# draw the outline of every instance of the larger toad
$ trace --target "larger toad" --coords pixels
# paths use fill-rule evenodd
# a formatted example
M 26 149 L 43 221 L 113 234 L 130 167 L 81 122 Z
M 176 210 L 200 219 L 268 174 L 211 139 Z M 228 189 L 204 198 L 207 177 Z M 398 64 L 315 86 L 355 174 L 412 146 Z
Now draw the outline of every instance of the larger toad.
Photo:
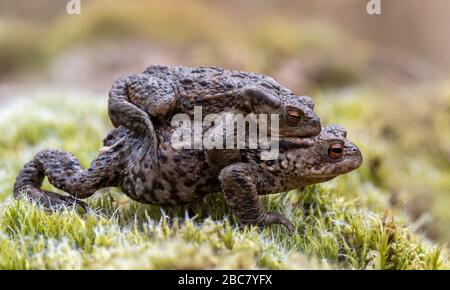
M 173 129 L 169 126 L 161 126 L 156 129 L 156 144 L 145 135 L 134 132 L 124 127 L 115 128 L 103 142 L 108 149 L 101 152 L 88 169 L 84 170 L 78 161 L 72 154 L 55 150 L 45 150 L 40 152 L 20 171 L 14 186 L 14 197 L 19 198 L 25 195 L 50 208 L 62 204 L 85 204 L 78 199 L 85 199 L 100 189 L 106 187 L 118 187 L 131 198 L 140 202 L 165 206 L 172 206 L 192 203 L 211 193 L 222 191 L 230 208 L 242 223 L 266 225 L 281 224 L 292 232 L 293 226 L 282 214 L 264 211 L 259 200 L 259 195 L 271 194 L 290 190 L 325 181 L 358 168 L 362 162 L 362 156 L 357 147 L 346 139 L 346 130 L 338 125 L 325 127 L 318 136 L 309 138 L 281 138 L 279 158 L 275 160 L 260 160 L 261 149 L 244 149 L 239 151 L 241 155 L 240 161 L 226 166 L 217 173 L 210 169 L 204 150 L 187 149 L 179 150 L 174 149 L 170 141 Z M 56 187 L 72 195 L 65 196 L 52 192 L 42 190 L 41 186 L 45 176 Z

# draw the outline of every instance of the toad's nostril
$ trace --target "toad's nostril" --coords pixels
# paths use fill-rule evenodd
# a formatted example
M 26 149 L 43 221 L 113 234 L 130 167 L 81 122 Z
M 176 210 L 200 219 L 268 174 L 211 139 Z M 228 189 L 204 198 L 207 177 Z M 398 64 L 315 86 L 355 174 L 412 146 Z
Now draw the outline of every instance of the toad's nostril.
M 317 119 L 314 115 L 308 112 L 306 113 L 305 113 L 302 119 L 305 121 L 309 122 L 313 122 L 316 123 Z
M 358 148 L 355 146 L 351 146 L 350 148 L 350 152 L 354 154 L 356 154 L 358 152 Z

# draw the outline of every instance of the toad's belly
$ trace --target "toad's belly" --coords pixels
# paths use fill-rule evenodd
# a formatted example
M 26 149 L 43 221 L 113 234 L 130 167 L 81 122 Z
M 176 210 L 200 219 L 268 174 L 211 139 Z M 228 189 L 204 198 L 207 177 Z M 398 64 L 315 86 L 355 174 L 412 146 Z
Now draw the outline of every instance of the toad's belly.
M 215 184 L 215 180 L 205 178 L 201 178 L 195 185 L 188 187 L 183 184 L 162 179 L 155 181 L 153 187 L 145 187 L 141 190 L 139 186 L 129 187 L 122 187 L 123 192 L 132 199 L 142 203 L 164 206 L 177 206 L 192 203 L 201 199 L 208 194 L 211 193 L 221 191 Z

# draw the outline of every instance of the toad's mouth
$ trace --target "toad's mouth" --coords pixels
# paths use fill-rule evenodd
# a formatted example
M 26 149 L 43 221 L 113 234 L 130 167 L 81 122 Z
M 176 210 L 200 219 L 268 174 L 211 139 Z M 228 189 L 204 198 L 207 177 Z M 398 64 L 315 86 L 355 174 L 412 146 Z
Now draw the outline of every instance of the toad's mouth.
M 342 168 L 342 170 L 340 170 L 337 172 L 331 172 L 333 173 L 326 172 L 328 173 L 323 172 L 323 173 L 318 172 L 309 174 L 306 176 L 307 178 L 322 179 L 331 179 L 336 177 L 342 175 L 346 174 L 354 170 L 356 167 L 351 166 L 351 167 Z
M 336 177 L 340 175 L 342 175 L 342 173 L 336 173 L 332 174 L 312 174 L 307 176 L 307 178 L 322 179 L 331 179 Z
M 348 160 L 343 162 L 335 163 L 330 166 L 326 166 L 315 171 L 314 168 L 311 168 L 306 176 L 312 179 L 331 179 L 336 177 L 342 175 L 349 173 L 360 167 L 362 163 L 362 158 L 360 155 L 359 158 L 353 158 L 352 160 Z

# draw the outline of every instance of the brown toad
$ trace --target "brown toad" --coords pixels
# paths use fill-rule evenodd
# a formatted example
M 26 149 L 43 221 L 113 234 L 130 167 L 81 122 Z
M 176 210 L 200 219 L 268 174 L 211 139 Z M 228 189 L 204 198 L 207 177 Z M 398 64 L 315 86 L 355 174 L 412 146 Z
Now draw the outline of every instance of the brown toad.
M 280 118 L 279 127 L 279 135 L 284 136 L 307 137 L 318 135 L 321 129 L 320 120 L 313 110 L 314 106 L 312 99 L 307 96 L 297 96 L 269 77 L 253 73 L 227 70 L 216 67 L 199 67 L 193 68 L 181 66 L 162 66 L 154 65 L 147 68 L 144 73 L 125 76 L 119 79 L 112 87 L 109 94 L 109 116 L 115 128 L 121 125 L 136 132 L 153 135 L 153 128 L 166 123 L 175 113 L 193 114 L 194 106 L 202 106 L 203 117 L 208 114 L 230 112 L 246 114 L 250 113 L 259 114 L 279 114 Z
M 87 170 L 83 170 L 79 162 L 72 154 L 55 150 L 45 150 L 40 152 L 20 171 L 14 186 L 14 197 L 19 198 L 25 195 L 39 202 L 48 208 L 61 204 L 71 204 L 86 205 L 78 199 L 87 198 L 100 189 L 106 187 L 118 187 L 131 198 L 140 202 L 165 206 L 172 206 L 192 203 L 211 193 L 222 191 L 230 208 L 242 223 L 266 225 L 273 224 L 282 224 L 292 232 L 293 226 L 283 215 L 264 211 L 259 201 L 259 195 L 271 194 L 304 187 L 308 185 L 323 182 L 358 168 L 362 162 L 362 157 L 358 148 L 346 139 L 346 130 L 336 124 L 324 128 L 318 136 L 307 138 L 285 138 L 280 140 L 280 150 L 278 160 L 260 160 L 261 149 L 244 149 L 239 151 L 241 155 L 240 162 L 233 163 L 221 169 L 219 173 L 211 170 L 204 150 L 188 149 L 174 149 L 170 140 L 174 129 L 168 125 L 156 128 L 157 143 L 144 136 L 121 126 L 111 131 L 104 141 L 107 150 L 102 151 Z M 56 187 L 68 193 L 72 196 L 65 196 L 39 189 L 45 177 Z

